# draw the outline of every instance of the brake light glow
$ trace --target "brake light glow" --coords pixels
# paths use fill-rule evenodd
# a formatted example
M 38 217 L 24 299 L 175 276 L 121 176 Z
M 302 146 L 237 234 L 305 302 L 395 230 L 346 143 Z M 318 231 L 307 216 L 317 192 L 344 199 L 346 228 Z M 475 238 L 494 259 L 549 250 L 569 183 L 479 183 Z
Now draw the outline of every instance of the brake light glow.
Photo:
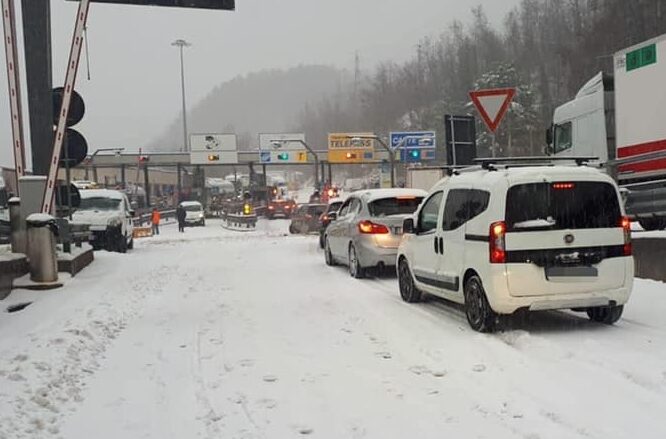
M 555 183 L 551 186 L 556 190 L 571 190 L 575 188 L 575 184 L 573 183 Z
M 631 221 L 628 217 L 624 216 L 620 218 L 620 226 L 622 227 L 624 235 L 623 256 L 632 256 L 631 228 Z
M 381 224 L 377 224 L 367 220 L 362 221 L 358 224 L 358 228 L 361 234 L 390 234 L 389 230 L 386 226 Z
M 495 264 L 499 264 L 506 263 L 506 246 L 505 242 L 506 230 L 506 226 L 505 222 L 496 222 L 491 224 L 489 235 L 489 251 L 490 263 Z

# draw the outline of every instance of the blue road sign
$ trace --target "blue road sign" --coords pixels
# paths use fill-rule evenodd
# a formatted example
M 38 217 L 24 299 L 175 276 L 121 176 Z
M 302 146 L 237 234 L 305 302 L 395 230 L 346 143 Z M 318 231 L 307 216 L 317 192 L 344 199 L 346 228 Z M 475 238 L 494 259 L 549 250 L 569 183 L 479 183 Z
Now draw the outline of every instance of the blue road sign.
M 414 131 L 410 132 L 394 132 L 390 133 L 390 145 L 393 149 L 402 148 L 431 148 L 436 149 L 437 143 L 435 131 Z
M 271 152 L 269 151 L 261 151 L 260 155 L 260 159 L 262 163 L 270 163 L 271 161 Z

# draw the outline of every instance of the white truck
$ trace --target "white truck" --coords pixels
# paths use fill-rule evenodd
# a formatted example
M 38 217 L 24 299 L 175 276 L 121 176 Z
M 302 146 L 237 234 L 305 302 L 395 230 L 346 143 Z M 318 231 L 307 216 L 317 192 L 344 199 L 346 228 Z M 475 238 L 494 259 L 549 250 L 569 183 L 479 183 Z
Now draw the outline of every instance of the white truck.
M 448 175 L 444 167 L 409 167 L 406 171 L 406 187 L 428 191 L 440 181 Z
M 606 165 L 627 195 L 626 206 L 629 217 L 639 222 L 645 230 L 656 230 L 666 228 L 666 34 L 614 54 L 614 76 L 598 74 L 582 87 L 574 99 L 557 108 L 554 113 L 553 124 L 548 136 L 551 152 L 556 156 L 587 156 L 598 157 L 602 164 Z

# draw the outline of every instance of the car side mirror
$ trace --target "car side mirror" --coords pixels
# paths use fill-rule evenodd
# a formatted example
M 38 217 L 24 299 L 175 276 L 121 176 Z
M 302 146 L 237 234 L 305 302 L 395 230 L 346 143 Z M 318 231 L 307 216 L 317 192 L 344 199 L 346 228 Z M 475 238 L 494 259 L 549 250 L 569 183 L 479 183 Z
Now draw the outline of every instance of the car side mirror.
M 403 233 L 406 234 L 415 234 L 416 230 L 413 218 L 406 218 L 403 223 Z
M 327 215 L 330 221 L 334 221 L 337 220 L 338 216 L 338 213 L 336 212 L 331 212 L 327 214 Z
M 550 127 L 546 129 L 545 134 L 546 145 L 551 146 L 553 143 L 553 135 L 554 125 L 551 125 Z
M 131 217 L 135 217 L 136 215 L 136 211 L 132 209 L 133 210 L 129 210 L 129 213 Z

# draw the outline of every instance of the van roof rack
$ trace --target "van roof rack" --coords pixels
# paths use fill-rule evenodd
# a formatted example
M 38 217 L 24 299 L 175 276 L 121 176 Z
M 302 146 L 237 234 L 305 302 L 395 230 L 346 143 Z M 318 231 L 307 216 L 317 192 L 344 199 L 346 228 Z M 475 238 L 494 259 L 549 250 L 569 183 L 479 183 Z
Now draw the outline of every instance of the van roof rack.
M 529 166 L 538 163 L 543 163 L 551 165 L 554 165 L 554 162 L 573 162 L 578 166 L 582 166 L 594 161 L 599 161 L 598 157 L 588 156 L 575 157 L 553 156 L 533 156 L 531 157 L 508 157 L 486 158 L 478 158 L 474 160 L 477 163 L 485 170 L 495 169 L 494 165 L 502 165 L 507 168 L 510 167 Z

